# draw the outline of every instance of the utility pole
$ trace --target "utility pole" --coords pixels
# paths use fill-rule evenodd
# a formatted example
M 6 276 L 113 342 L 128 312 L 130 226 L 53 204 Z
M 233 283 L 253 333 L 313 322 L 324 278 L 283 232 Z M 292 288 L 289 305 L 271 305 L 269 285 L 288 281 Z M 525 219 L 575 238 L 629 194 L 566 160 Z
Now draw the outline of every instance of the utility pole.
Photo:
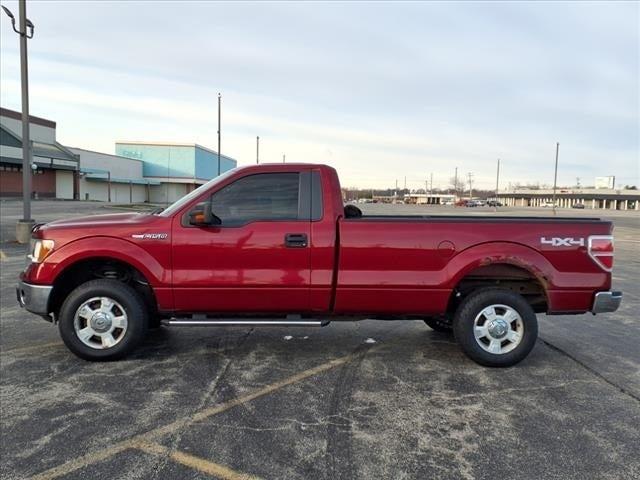
M 430 177 L 430 194 L 434 193 L 433 192 L 433 172 L 431 172 Z
M 284 153 L 283 155 L 283 163 L 287 162 L 286 161 L 286 157 Z
M 22 110 L 22 139 L 23 161 L 22 165 L 23 181 L 23 218 L 16 223 L 16 238 L 19 243 L 29 243 L 31 236 L 31 230 L 35 222 L 31 217 L 32 166 L 29 115 L 28 70 L 27 40 L 33 38 L 34 32 L 34 25 L 26 16 L 26 0 L 19 0 L 19 30 L 15 25 L 15 17 L 7 7 L 1 6 L 11 21 L 14 32 L 18 33 L 20 37 L 21 92 Z M 30 28 L 30 33 L 26 30 Z
M 404 186 L 403 190 L 406 190 L 407 186 L 407 180 L 405 175 L 404 180 Z
M 555 167 L 554 177 L 553 198 L 553 214 L 555 217 L 556 213 L 556 201 L 557 179 L 558 164 L 559 146 L 559 142 L 557 142 L 556 146 Z
M 498 157 L 497 162 L 496 185 L 495 192 L 495 200 L 496 204 L 494 206 L 494 211 L 497 211 L 498 205 L 497 206 L 498 198 L 499 185 L 500 165 L 500 160 Z
M 218 138 L 218 147 L 217 158 L 218 162 L 217 169 L 217 175 L 220 176 L 221 172 L 221 95 L 222 94 L 218 93 L 218 128 L 217 132 Z
M 472 191 L 473 173 L 471 172 L 468 173 L 469 190 L 469 194 L 470 200 L 473 198 Z
M 458 167 L 455 167 L 454 186 L 454 194 L 456 198 L 458 194 Z
M 256 139 L 256 164 L 259 164 L 259 136 L 257 136 Z

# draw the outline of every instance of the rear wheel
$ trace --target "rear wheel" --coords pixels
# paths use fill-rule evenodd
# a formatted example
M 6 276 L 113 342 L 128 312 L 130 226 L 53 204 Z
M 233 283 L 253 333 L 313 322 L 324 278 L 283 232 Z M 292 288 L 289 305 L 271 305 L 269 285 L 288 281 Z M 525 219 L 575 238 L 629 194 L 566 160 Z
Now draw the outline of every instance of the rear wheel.
M 59 331 L 64 342 L 72 352 L 83 359 L 97 361 L 118 359 L 132 351 L 143 338 L 147 328 L 148 319 L 144 302 L 134 289 L 123 283 L 115 280 L 100 279 L 87 282 L 79 286 L 68 295 L 61 308 L 58 321 Z
M 453 327 L 455 336 L 465 354 L 481 365 L 493 367 L 507 367 L 517 364 L 529 354 L 535 344 L 538 328 L 536 315 L 529 303 L 520 295 L 509 290 L 490 288 L 472 293 L 461 302 L 454 317 Z

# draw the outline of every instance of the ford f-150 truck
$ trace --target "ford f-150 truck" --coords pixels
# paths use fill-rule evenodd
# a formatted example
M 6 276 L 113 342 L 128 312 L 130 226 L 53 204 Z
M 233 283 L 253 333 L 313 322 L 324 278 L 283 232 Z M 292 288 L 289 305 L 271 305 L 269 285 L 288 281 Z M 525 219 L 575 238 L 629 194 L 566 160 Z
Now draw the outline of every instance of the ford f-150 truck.
M 18 302 L 28 310 L 58 324 L 62 340 L 73 353 L 87 360 L 117 359 L 132 351 L 150 327 L 187 325 L 325 325 L 333 320 L 382 319 L 422 319 L 435 330 L 452 332 L 466 355 L 486 366 L 511 366 L 527 356 L 538 337 L 536 313 L 571 314 L 612 312 L 618 308 L 623 294 L 610 291 L 614 249 L 611 222 L 590 218 L 562 218 L 450 216 L 367 216 L 353 205 L 344 206 L 337 172 L 329 166 L 308 164 L 275 164 L 236 168 L 199 187 L 164 210 L 147 213 L 119 213 L 56 221 L 33 228 L 31 252 L 17 288 Z

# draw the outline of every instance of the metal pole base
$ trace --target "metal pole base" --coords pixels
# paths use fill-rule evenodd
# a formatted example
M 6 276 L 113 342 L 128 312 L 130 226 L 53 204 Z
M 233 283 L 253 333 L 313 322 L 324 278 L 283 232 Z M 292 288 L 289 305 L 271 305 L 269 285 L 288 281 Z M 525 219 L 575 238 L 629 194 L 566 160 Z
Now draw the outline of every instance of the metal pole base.
M 17 242 L 21 244 L 26 244 L 30 242 L 31 236 L 31 230 L 35 224 L 35 220 L 18 220 L 16 226 L 16 238 Z

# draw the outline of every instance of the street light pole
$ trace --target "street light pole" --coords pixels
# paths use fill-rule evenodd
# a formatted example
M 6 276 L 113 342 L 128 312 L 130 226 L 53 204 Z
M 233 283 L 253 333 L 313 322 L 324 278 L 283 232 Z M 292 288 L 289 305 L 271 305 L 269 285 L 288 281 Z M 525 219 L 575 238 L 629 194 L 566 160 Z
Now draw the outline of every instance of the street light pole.
M 259 136 L 257 136 L 256 139 L 256 164 L 259 164 Z
M 19 0 L 19 29 L 16 29 L 14 16 L 9 9 L 3 6 L 2 7 L 11 20 L 13 30 L 20 35 L 21 88 L 22 87 L 21 97 L 22 103 L 22 139 L 23 161 L 22 169 L 23 171 L 23 218 L 17 222 L 16 229 L 16 235 L 18 243 L 28 243 L 31 235 L 31 229 L 35 223 L 31 216 L 31 190 L 32 186 L 31 157 L 31 145 L 29 127 L 29 110 L 28 77 L 27 40 L 33 38 L 34 30 L 34 26 L 30 20 L 26 18 L 26 0 Z M 30 28 L 30 34 L 26 31 Z
M 555 217 L 556 213 L 556 200 L 557 180 L 558 162 L 559 146 L 559 142 L 557 142 L 556 147 L 555 166 L 554 177 L 553 198 L 553 214 Z
M 221 95 L 222 94 L 218 93 L 218 132 L 217 130 L 218 138 L 218 145 L 217 158 L 218 162 L 217 169 L 217 175 L 220 176 L 221 172 Z

